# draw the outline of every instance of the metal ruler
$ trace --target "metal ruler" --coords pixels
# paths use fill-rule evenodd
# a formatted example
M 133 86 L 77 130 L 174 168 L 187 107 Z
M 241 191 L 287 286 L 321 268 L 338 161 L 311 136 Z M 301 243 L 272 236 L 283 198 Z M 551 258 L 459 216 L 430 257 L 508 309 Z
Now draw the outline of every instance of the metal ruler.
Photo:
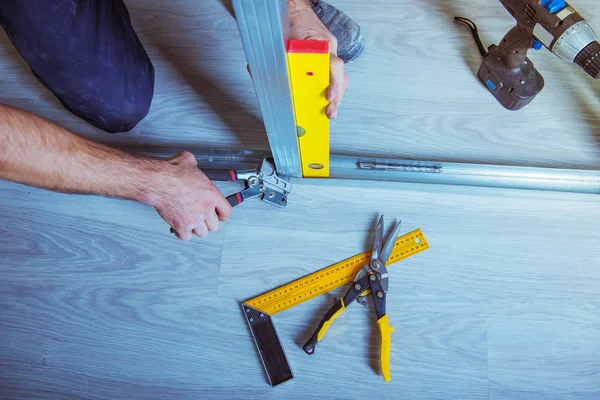
M 359 270 L 370 261 L 371 251 L 369 250 L 351 257 L 335 264 L 246 301 L 242 306 L 270 384 L 274 386 L 293 378 L 292 372 L 274 327 L 271 316 L 284 311 L 311 299 L 352 282 Z M 427 240 L 421 230 L 418 229 L 397 238 L 392 252 L 388 261 L 387 266 L 407 258 L 429 248 Z

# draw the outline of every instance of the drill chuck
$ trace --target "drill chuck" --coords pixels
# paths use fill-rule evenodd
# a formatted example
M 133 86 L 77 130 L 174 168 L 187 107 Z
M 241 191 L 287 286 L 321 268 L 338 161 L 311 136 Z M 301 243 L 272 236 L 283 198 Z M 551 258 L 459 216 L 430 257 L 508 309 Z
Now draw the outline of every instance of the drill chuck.
M 558 39 L 552 47 L 551 51 L 561 58 L 575 63 L 584 69 L 584 71 L 594 78 L 600 77 L 600 44 L 597 40 L 597 36 L 589 25 L 585 20 L 581 20 L 568 28 Z
M 587 73 L 592 77 L 596 79 L 600 78 L 600 43 L 597 41 L 593 41 L 587 45 L 584 49 L 582 49 L 576 57 L 574 62 L 582 68 Z

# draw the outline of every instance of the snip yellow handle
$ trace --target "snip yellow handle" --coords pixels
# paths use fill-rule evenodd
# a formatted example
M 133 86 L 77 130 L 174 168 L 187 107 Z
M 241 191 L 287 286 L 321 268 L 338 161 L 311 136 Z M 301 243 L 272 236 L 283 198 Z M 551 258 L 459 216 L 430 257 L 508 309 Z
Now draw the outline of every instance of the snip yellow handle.
M 340 300 L 341 307 L 335 311 L 329 319 L 324 319 L 323 321 L 323 325 L 318 329 L 318 333 L 317 340 L 320 342 L 322 338 L 335 318 L 345 311 L 345 307 L 343 303 L 343 300 Z M 333 307 L 336 308 L 338 307 Z
M 390 382 L 390 358 L 391 338 L 391 334 L 395 329 L 389 326 L 388 315 L 386 314 L 377 321 L 381 337 L 380 356 L 380 365 L 383 377 L 386 382 Z
M 309 340 L 305 344 L 302 349 L 308 354 L 313 354 L 316 344 L 320 342 L 327 330 L 335 318 L 343 312 L 344 312 L 346 308 L 343 299 L 339 299 L 334 302 L 333 307 L 328 311 L 320 323 L 317 329 Z

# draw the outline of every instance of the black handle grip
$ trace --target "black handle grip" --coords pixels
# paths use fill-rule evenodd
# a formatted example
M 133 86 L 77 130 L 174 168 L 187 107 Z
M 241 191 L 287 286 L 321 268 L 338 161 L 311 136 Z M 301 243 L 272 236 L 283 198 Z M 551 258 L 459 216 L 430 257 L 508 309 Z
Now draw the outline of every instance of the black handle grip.
M 237 192 L 239 193 L 236 193 L 226 197 L 226 199 L 232 207 L 234 207 L 242 203 L 244 200 L 243 194 L 241 192 Z
M 237 172 L 233 170 L 217 169 L 202 169 L 202 171 L 210 180 L 221 181 L 233 181 L 237 180 Z
M 318 342 L 320 341 L 332 322 L 339 314 L 345 310 L 345 307 L 341 299 L 336 299 L 332 307 L 325 315 L 321 321 L 318 327 L 308 341 L 304 344 L 303 349 L 306 353 L 310 355 L 314 354 L 315 348 Z

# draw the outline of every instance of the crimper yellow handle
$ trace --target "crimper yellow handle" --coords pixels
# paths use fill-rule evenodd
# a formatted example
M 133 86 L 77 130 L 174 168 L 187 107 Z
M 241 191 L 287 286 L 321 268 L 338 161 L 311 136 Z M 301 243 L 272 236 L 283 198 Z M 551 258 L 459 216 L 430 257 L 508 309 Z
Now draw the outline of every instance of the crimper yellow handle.
M 326 313 L 319 325 L 317 329 L 303 347 L 303 349 L 307 354 L 312 355 L 314 352 L 315 347 L 318 342 L 320 342 L 329 327 L 334 320 L 338 316 L 343 312 L 344 312 L 346 308 L 344 304 L 343 299 L 337 299 L 334 303 L 333 307 Z
M 391 338 L 391 334 L 395 329 L 389 326 L 388 315 L 386 314 L 381 317 L 377 322 L 379 329 L 381 338 L 380 355 L 380 365 L 381 371 L 385 381 L 388 382 L 390 381 L 390 358 Z

